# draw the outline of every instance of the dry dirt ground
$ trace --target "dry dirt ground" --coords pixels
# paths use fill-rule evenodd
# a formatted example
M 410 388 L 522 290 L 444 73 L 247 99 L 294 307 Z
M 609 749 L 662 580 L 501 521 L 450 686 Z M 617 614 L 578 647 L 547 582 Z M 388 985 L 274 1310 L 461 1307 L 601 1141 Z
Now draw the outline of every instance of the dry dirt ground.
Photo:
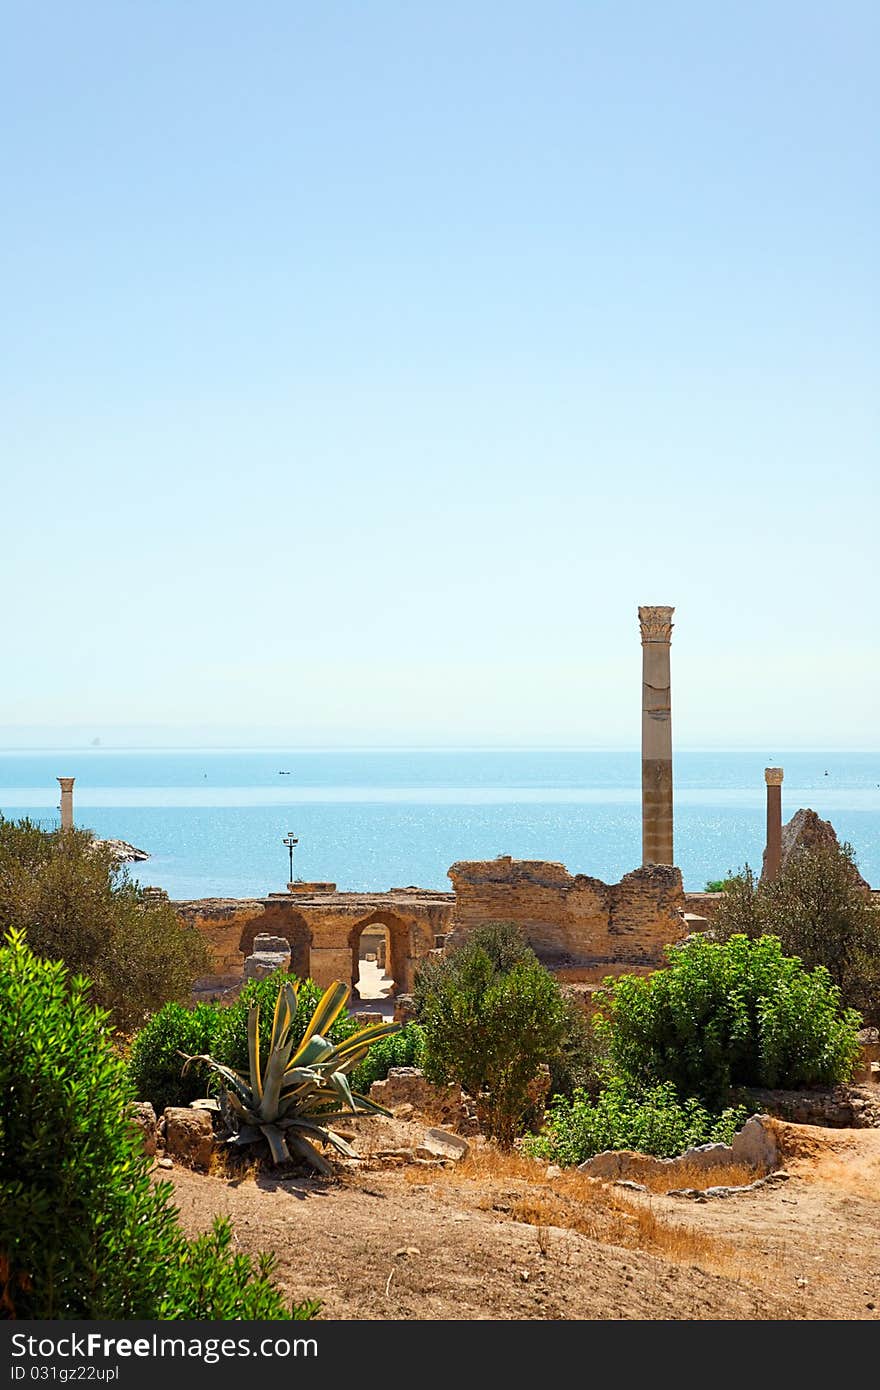
M 218 1214 L 232 1218 L 238 1248 L 251 1253 L 269 1249 L 278 1255 L 277 1278 L 291 1298 L 318 1297 L 325 1319 L 867 1319 L 880 1317 L 880 1130 L 834 1130 L 778 1124 L 787 1181 L 779 1180 L 750 1193 L 700 1201 L 632 1192 L 570 1171 L 548 1178 L 545 1165 L 477 1146 L 463 1163 L 442 1167 L 377 1156 L 380 1150 L 418 1146 L 425 1127 L 417 1121 L 355 1119 L 346 1127 L 364 1161 L 340 1166 L 337 1179 L 311 1179 L 256 1170 L 201 1175 L 178 1166 L 155 1175 L 172 1179 L 184 1226 L 191 1235 L 206 1229 Z

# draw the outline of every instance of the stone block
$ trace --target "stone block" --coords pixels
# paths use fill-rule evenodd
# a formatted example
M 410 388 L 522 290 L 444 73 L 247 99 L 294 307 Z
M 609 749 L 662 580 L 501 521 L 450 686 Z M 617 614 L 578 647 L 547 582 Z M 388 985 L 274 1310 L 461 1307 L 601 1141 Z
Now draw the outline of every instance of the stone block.
M 169 1107 L 164 1111 L 165 1145 L 167 1153 L 194 1168 L 205 1171 L 209 1169 L 214 1147 L 212 1115 L 204 1110 L 187 1107 Z
M 429 1082 L 419 1068 L 403 1067 L 390 1069 L 387 1078 L 373 1083 L 370 1090 L 370 1099 L 392 1111 L 408 1104 L 414 1112 L 456 1124 L 464 1113 L 460 1088 L 453 1086 L 437 1086 Z
M 467 1141 L 460 1136 L 433 1127 L 426 1132 L 418 1157 L 436 1157 L 459 1161 L 468 1155 L 470 1147 Z
M 253 952 L 258 953 L 270 953 L 290 956 L 290 943 L 285 937 L 264 933 L 259 933 L 254 937 Z
M 157 1139 L 158 1121 L 152 1104 L 148 1102 L 137 1102 L 132 1106 L 131 1119 L 134 1126 L 141 1134 L 144 1151 L 149 1156 L 154 1156 L 157 1150 Z

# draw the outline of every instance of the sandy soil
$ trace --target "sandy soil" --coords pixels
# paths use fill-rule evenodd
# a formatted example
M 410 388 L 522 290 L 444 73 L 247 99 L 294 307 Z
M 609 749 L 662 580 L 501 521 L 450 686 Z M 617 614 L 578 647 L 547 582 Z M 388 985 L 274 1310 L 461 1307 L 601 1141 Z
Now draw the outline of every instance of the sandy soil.
M 438 1167 L 380 1153 L 418 1146 L 425 1127 L 414 1120 L 355 1119 L 346 1127 L 365 1160 L 340 1166 L 338 1178 L 322 1180 L 255 1172 L 204 1176 L 178 1166 L 156 1173 L 172 1180 L 186 1230 L 196 1234 L 220 1214 L 231 1217 L 241 1250 L 277 1252 L 277 1278 L 291 1297 L 322 1299 L 324 1319 L 733 1319 L 874 1318 L 880 1316 L 880 1130 L 845 1131 L 779 1124 L 789 1180 L 731 1197 L 698 1203 L 679 1198 L 633 1193 L 570 1172 L 548 1179 L 544 1166 L 476 1147 L 464 1164 Z

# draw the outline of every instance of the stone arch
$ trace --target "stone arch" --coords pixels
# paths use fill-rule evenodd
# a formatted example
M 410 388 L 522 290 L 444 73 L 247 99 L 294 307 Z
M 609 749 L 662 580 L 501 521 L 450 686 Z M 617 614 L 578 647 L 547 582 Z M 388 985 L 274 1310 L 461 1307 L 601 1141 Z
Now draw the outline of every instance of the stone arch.
M 267 903 L 261 913 L 243 924 L 239 947 L 245 957 L 253 952 L 253 945 L 256 935 L 265 933 L 287 939 L 291 948 L 290 973 L 303 980 L 310 975 L 310 963 L 313 934 L 309 924 L 301 913 L 290 908 L 286 901 Z
M 368 926 L 380 925 L 386 928 L 388 941 L 386 972 L 393 981 L 388 997 L 411 990 L 413 974 L 409 923 L 395 913 L 384 910 L 376 910 L 355 923 L 349 933 L 349 947 L 351 951 L 351 977 L 353 993 L 359 977 L 359 950 L 361 935 Z

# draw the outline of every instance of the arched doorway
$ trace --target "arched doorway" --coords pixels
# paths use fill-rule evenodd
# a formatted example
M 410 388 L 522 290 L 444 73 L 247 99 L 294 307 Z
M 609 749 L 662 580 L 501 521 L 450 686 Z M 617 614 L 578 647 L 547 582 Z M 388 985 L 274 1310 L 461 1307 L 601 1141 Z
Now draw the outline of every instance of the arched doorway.
M 409 931 L 406 923 L 392 913 L 376 912 L 355 924 L 348 935 L 351 954 L 351 980 L 353 997 L 363 999 L 377 999 L 388 998 L 407 991 L 411 977 Z
M 312 931 L 302 914 L 291 910 L 284 902 L 267 905 L 261 913 L 245 923 L 238 946 L 244 956 L 252 954 L 255 936 L 259 934 L 268 934 L 286 939 L 290 944 L 291 958 L 288 970 L 300 980 L 306 979 L 310 974 L 310 960 L 312 940 Z

